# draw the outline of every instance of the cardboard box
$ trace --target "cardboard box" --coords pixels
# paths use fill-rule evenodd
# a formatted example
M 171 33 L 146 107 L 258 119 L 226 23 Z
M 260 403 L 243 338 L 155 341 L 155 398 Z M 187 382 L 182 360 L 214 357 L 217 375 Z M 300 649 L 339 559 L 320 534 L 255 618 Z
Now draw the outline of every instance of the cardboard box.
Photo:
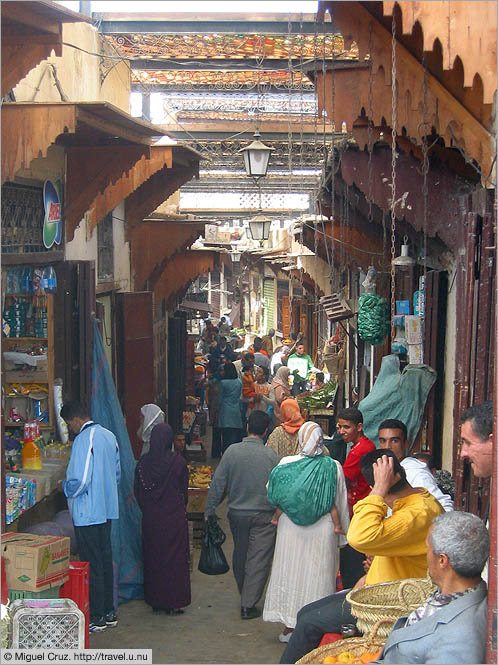
M 5 560 L 5 569 L 7 588 L 14 590 L 38 592 L 63 584 L 69 579 L 70 541 L 68 537 L 43 536 L 34 534 L 9 532 L 2 535 L 2 555 Z
M 405 316 L 405 329 L 406 339 L 408 343 L 414 345 L 418 345 L 422 343 L 422 324 L 420 316 Z
M 408 344 L 408 358 L 409 364 L 423 364 L 424 360 L 423 359 L 423 344 Z
M 186 510 L 187 514 L 192 513 L 204 513 L 206 506 L 208 492 L 208 488 L 188 488 L 188 499 L 187 506 Z

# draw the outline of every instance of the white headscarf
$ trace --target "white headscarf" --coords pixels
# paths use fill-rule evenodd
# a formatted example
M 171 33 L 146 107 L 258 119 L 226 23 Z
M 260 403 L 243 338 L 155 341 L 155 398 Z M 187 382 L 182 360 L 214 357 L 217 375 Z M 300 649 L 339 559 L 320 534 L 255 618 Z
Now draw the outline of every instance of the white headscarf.
M 151 432 L 154 426 L 160 423 L 165 423 L 165 414 L 156 404 L 146 404 L 141 409 L 141 413 L 143 417 L 143 423 L 137 433 L 144 442 L 141 453 L 142 456 L 150 450 L 150 440 Z
M 301 455 L 311 457 L 319 455 L 323 453 L 323 432 L 321 428 L 316 422 L 308 421 L 301 426 L 298 433 L 298 437 Z

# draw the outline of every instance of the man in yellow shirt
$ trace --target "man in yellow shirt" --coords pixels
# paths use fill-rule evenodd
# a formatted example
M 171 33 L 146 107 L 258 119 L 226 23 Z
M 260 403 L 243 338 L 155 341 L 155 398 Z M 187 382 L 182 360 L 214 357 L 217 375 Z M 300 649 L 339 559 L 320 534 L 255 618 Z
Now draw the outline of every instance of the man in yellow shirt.
M 412 487 L 407 483 L 405 472 L 393 452 L 389 450 L 375 450 L 366 454 L 361 461 L 361 470 L 372 490 L 369 495 L 355 504 L 347 538 L 351 546 L 373 557 L 368 573 L 356 583 L 355 588 L 367 584 L 373 584 L 412 577 L 425 577 L 427 570 L 427 552 L 426 537 L 433 519 L 445 511 L 438 501 L 425 489 Z M 298 613 L 296 626 L 281 659 L 280 663 L 294 663 L 308 652 L 317 647 L 324 633 L 329 632 L 340 633 L 343 624 L 355 624 L 356 620 L 350 612 L 350 607 L 345 598 L 350 588 L 304 606 Z

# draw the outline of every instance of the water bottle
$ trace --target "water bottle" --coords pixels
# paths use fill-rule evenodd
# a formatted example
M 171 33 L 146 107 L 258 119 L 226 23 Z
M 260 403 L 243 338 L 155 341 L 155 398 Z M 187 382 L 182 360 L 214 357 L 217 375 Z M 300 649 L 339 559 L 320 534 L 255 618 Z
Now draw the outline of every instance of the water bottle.
M 32 268 L 27 267 L 22 270 L 22 278 L 21 287 L 22 293 L 31 294 L 33 289 L 32 276 Z
M 57 289 L 56 274 L 53 266 L 46 266 L 43 270 L 41 282 L 41 286 L 45 293 L 50 294 L 55 293 Z

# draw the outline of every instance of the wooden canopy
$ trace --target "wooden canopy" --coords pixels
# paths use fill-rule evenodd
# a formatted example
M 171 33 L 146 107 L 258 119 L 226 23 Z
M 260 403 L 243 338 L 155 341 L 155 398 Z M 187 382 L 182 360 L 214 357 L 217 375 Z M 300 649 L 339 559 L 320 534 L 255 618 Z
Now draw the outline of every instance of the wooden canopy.
M 214 270 L 217 260 L 217 253 L 210 251 L 199 250 L 197 251 L 187 251 L 175 255 L 168 261 L 166 266 L 159 279 L 154 286 L 154 297 L 156 303 L 160 303 L 164 299 L 166 302 L 167 309 L 171 309 L 177 301 L 181 300 L 186 292 L 191 282 L 199 276 Z
M 10 1 L 1 3 L 1 56 L 2 60 L 1 77 L 1 92 L 2 98 L 13 88 L 39 63 L 50 56 L 52 50 L 59 58 L 62 54 L 62 27 L 64 23 L 81 22 L 92 23 L 92 19 L 83 15 L 71 11 L 55 3 L 44 0 L 35 1 Z
M 396 26 L 397 126 L 399 135 L 408 137 L 412 146 L 420 145 L 422 134 L 430 134 L 432 126 L 444 140 L 446 146 L 458 147 L 474 160 L 484 174 L 490 173 L 495 149 L 493 137 L 493 96 L 496 91 L 496 2 L 463 3 L 403 2 L 320 2 L 321 18 L 328 11 L 344 38 L 346 47 L 353 41 L 358 44 L 360 61 L 371 55 L 372 96 L 369 100 L 369 71 L 359 70 L 346 74 L 340 71 L 323 75 L 318 71 L 318 101 L 339 128 L 344 121 L 362 149 L 367 143 L 367 120 L 370 113 L 375 126 L 374 141 L 383 130 L 385 139 L 389 140 L 388 126 L 392 123 L 391 81 L 392 77 L 392 47 L 391 24 L 394 11 Z M 426 122 L 423 117 L 424 99 L 426 99 Z M 472 18 L 477 13 L 481 19 L 476 23 Z
M 178 253 L 184 252 L 203 232 L 205 224 L 196 220 L 172 220 L 162 215 L 158 215 L 150 219 L 146 219 L 140 224 L 128 230 L 131 248 L 131 262 L 133 273 L 133 283 L 136 289 L 141 290 L 153 289 L 173 256 Z
M 88 210 L 90 215 L 89 223 L 92 230 L 100 219 L 116 205 L 160 169 L 173 167 L 173 146 L 151 146 L 161 134 L 155 126 L 135 119 L 112 105 L 105 103 L 62 103 L 7 103 L 2 106 L 2 182 L 12 181 L 19 170 L 28 167 L 33 159 L 45 155 L 51 144 L 64 146 L 67 154 L 66 184 L 64 205 L 66 240 L 72 240 L 76 228 Z

